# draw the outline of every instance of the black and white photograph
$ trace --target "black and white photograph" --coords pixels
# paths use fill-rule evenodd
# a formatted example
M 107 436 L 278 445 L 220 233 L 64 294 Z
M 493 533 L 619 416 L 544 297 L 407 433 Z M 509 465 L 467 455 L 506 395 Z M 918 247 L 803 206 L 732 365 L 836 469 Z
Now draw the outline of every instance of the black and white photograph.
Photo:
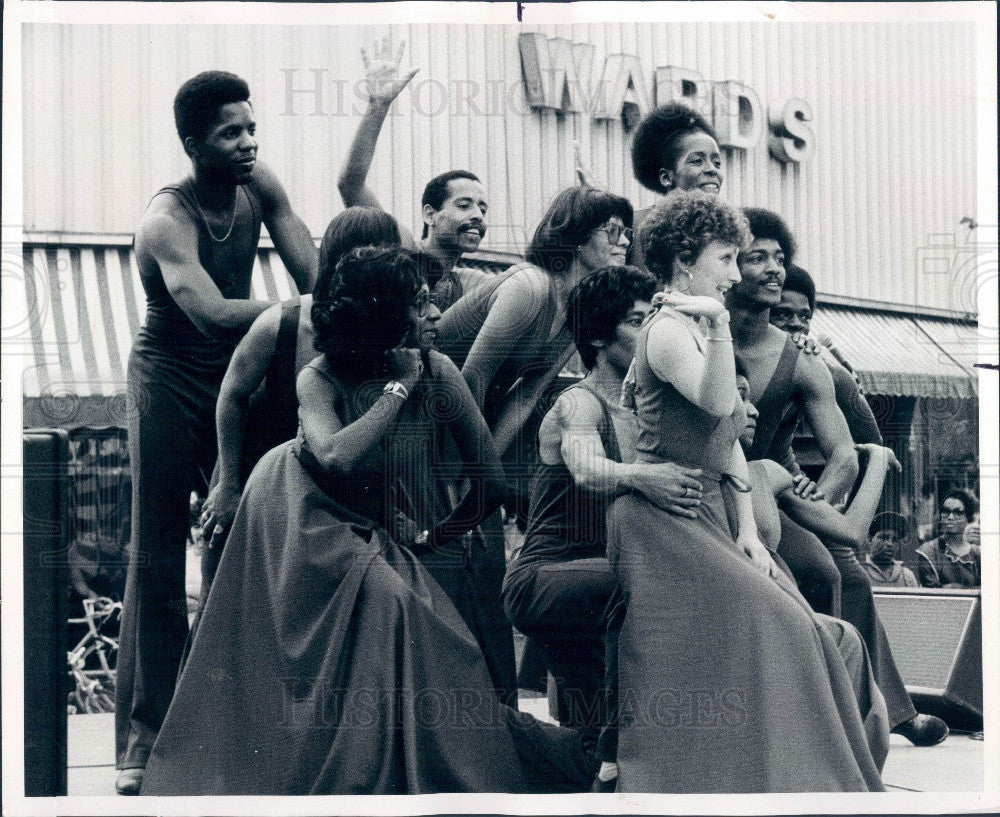
M 1000 809 L 1000 572 L 996 3 L 97 3 L 24 0 L 3 6 L 3 814 L 959 813 Z

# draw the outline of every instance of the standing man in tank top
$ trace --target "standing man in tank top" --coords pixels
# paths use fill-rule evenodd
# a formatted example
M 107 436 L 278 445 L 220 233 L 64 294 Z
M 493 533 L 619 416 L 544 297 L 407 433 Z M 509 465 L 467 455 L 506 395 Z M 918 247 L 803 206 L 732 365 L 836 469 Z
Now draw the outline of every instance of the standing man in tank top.
M 416 247 L 437 263 L 427 263 L 425 270 L 433 301 L 442 313 L 465 294 L 494 276 L 487 273 L 459 265 L 461 255 L 476 252 L 485 234 L 488 205 L 485 189 L 477 176 L 467 170 L 450 170 L 435 176 L 426 185 L 421 198 L 422 234 Z M 401 42 L 394 52 L 388 35 L 383 40 L 374 42 L 371 51 L 361 48 L 368 99 L 368 106 L 359 124 L 338 181 L 338 187 L 345 207 L 367 206 L 383 209 L 366 182 L 382 127 L 393 102 L 419 70 L 411 69 L 402 74 L 399 69 L 405 44 Z M 401 225 L 404 247 L 414 240 L 412 234 Z
M 735 353 L 749 376 L 750 400 L 760 412 L 754 442 L 746 451 L 747 461 L 767 459 L 782 461 L 788 450 L 774 450 L 778 429 L 790 403 L 796 402 L 809 423 L 827 463 L 817 485 L 831 504 L 841 503 L 855 483 L 859 470 L 857 455 L 847 421 L 838 406 L 832 377 L 826 364 L 817 355 L 801 354 L 792 336 L 769 323 L 771 307 L 779 305 L 788 265 L 792 263 L 795 247 L 793 236 L 780 216 L 764 209 L 746 208 L 745 213 L 755 240 L 737 257 L 742 278 L 727 294 Z M 873 601 L 870 583 L 852 548 L 833 542 L 824 543 L 782 513 L 779 552 L 803 586 L 803 592 L 816 611 L 840 617 L 857 627 L 869 651 L 877 683 L 885 699 L 892 728 L 916 745 L 929 746 L 945 740 L 949 728 L 938 718 L 917 713 L 903 685 Z M 798 477 L 796 493 L 809 493 L 813 484 Z
M 216 455 L 215 406 L 220 384 L 235 346 L 254 319 L 271 304 L 250 299 L 251 278 L 262 222 L 300 292 L 310 292 L 316 276 L 317 253 L 307 227 L 291 208 L 282 185 L 268 168 L 256 162 L 255 122 L 247 82 L 232 74 L 211 70 L 191 78 L 179 90 L 174 101 L 175 127 L 193 166 L 190 176 L 155 193 L 135 234 L 135 251 L 147 302 L 147 318 L 134 343 L 128 367 L 129 410 L 128 432 L 133 480 L 132 539 L 121 632 L 116 699 L 116 789 L 123 794 L 137 794 L 146 762 L 171 699 L 188 627 L 185 588 L 185 561 L 191 491 L 205 491 Z

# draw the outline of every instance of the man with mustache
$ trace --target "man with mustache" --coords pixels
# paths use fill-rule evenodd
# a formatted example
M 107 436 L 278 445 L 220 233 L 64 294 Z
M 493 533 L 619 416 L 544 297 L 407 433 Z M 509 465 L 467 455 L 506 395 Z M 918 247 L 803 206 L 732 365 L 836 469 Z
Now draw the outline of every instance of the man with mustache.
M 727 294 L 735 353 L 747 375 L 750 399 L 760 414 L 753 443 L 746 452 L 747 460 L 782 460 L 787 452 L 773 450 L 777 429 L 790 403 L 799 404 L 827 461 L 817 485 L 832 505 L 840 502 L 854 485 L 859 469 L 857 453 L 846 421 L 836 401 L 832 378 L 826 364 L 814 355 L 802 355 L 791 335 L 769 324 L 770 309 L 780 303 L 786 267 L 794 259 L 794 237 L 780 216 L 764 209 L 746 208 L 744 212 L 755 240 L 737 257 L 742 278 Z M 944 740 L 949 731 L 941 719 L 917 714 L 902 682 L 874 604 L 869 580 L 852 547 L 835 541 L 822 542 L 782 512 L 779 553 L 801 583 L 803 593 L 817 611 L 843 618 L 858 628 L 871 656 L 876 679 L 886 701 L 892 727 L 917 745 L 933 745 Z M 808 493 L 812 484 L 805 480 L 798 482 L 798 493 Z
M 216 457 L 215 410 L 220 385 L 235 346 L 250 325 L 271 303 L 250 299 L 250 283 L 262 223 L 266 225 L 278 252 L 301 292 L 310 292 L 316 276 L 317 254 L 307 227 L 291 208 L 283 187 L 270 169 L 256 161 L 255 123 L 247 82 L 228 72 L 208 71 L 182 84 L 174 101 L 175 127 L 193 166 L 190 176 L 155 193 L 135 234 L 136 259 L 147 302 L 147 318 L 134 343 L 128 364 L 128 436 L 133 478 L 132 533 L 118 660 L 116 698 L 116 787 L 120 794 L 138 794 L 145 765 L 171 700 L 188 626 L 184 580 L 190 492 L 205 489 Z
M 466 170 L 451 170 L 436 176 L 426 184 L 421 200 L 422 234 L 417 247 L 437 262 L 427 264 L 426 272 L 433 302 L 443 313 L 463 295 L 493 276 L 481 271 L 458 266 L 460 256 L 477 251 L 486 231 L 485 219 L 488 207 L 485 189 L 476 175 Z M 371 58 L 365 48 L 361 49 L 369 102 L 368 107 L 360 122 L 338 181 L 338 188 L 345 206 L 361 205 L 382 209 L 377 197 L 365 184 L 382 126 L 393 102 L 419 69 L 412 69 L 400 76 L 399 67 L 405 43 L 400 43 L 394 57 L 388 36 L 373 45 Z M 401 226 L 404 247 L 413 243 L 413 236 Z

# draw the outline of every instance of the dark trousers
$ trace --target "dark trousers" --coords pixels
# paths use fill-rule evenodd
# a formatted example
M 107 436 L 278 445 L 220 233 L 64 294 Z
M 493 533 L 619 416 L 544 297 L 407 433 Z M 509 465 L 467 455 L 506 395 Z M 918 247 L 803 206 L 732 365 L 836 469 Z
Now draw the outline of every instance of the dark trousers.
M 562 725 L 578 728 L 584 733 L 585 743 L 595 743 L 604 728 L 612 722 L 617 674 L 617 662 L 609 657 L 617 655 L 617 633 L 607 634 L 607 622 L 615 606 L 613 599 L 621 593 L 606 558 L 586 558 L 559 562 L 542 562 L 522 567 L 508 579 L 504 597 L 508 615 L 515 626 L 539 646 L 548 670 L 557 681 L 557 718 Z M 601 759 L 614 760 L 617 733 L 608 731 L 600 740 Z
M 885 699 L 891 728 L 915 716 L 916 712 L 895 664 L 885 632 L 876 611 L 869 578 L 850 545 L 831 542 L 825 543 L 781 513 L 782 537 L 778 550 L 803 588 L 803 593 L 818 612 L 828 612 L 816 607 L 813 599 L 823 600 L 832 595 L 836 586 L 840 597 L 834 596 L 836 613 L 827 614 L 846 620 L 857 628 L 868 650 L 875 679 Z M 831 564 L 836 573 L 836 580 L 830 572 Z M 808 586 L 814 597 L 805 591 Z
M 188 629 L 185 578 L 186 547 L 190 528 L 190 494 L 196 490 L 203 494 L 216 457 L 214 414 L 219 378 L 206 379 L 203 372 L 182 373 L 136 348 L 130 357 L 128 377 L 129 387 L 128 435 L 132 474 L 132 532 L 117 667 L 116 700 L 116 764 L 118 768 L 144 768 L 171 701 Z

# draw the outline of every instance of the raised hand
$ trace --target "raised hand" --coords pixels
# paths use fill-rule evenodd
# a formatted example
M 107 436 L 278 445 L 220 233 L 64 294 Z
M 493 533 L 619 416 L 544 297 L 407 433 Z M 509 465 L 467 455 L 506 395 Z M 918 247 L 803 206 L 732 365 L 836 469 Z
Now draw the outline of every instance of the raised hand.
M 408 390 L 412 390 L 419 379 L 423 369 L 423 365 L 419 349 L 399 347 L 386 352 L 391 371 L 394 373 L 395 379 L 402 383 Z
M 583 157 L 582 146 L 580 140 L 574 140 L 574 162 L 575 172 L 580 186 L 589 187 L 593 186 L 590 180 L 590 170 L 586 166 Z
M 390 104 L 412 79 L 419 69 L 413 67 L 401 75 L 400 66 L 406 41 L 400 41 L 394 55 L 389 34 L 381 40 L 373 41 L 370 54 L 363 46 L 360 51 L 365 72 L 366 89 L 371 102 Z

